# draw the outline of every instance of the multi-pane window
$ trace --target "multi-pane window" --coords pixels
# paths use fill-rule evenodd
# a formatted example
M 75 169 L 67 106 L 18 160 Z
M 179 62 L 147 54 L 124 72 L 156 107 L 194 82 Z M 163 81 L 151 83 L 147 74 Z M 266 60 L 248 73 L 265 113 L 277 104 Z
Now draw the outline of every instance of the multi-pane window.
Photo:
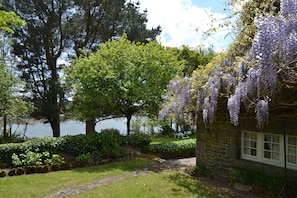
M 288 136 L 287 149 L 287 162 L 293 164 L 297 165 L 297 137 Z
M 265 134 L 264 135 L 264 158 L 267 159 L 275 160 L 279 161 L 280 159 L 280 137 L 279 135 Z
M 252 133 L 244 132 L 244 146 L 243 150 L 244 154 L 254 156 L 258 155 L 257 154 L 257 135 L 256 133 Z
M 286 136 L 286 142 L 284 140 L 284 136 L 280 134 L 272 134 L 256 132 L 243 131 L 242 136 L 241 157 L 244 159 L 250 160 L 277 166 L 284 167 L 285 158 L 287 162 L 288 168 L 297 170 L 297 136 L 292 136 L 290 135 Z M 285 153 L 284 148 L 286 145 L 286 158 L 285 157 Z

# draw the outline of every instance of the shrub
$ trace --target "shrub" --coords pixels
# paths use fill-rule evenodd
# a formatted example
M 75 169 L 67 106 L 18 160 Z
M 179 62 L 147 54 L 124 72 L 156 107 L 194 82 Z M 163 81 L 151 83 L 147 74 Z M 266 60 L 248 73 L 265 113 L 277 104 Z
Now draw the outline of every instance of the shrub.
M 15 152 L 12 156 L 12 164 L 17 167 L 20 166 L 32 166 L 49 165 L 60 164 L 64 163 L 64 160 L 60 155 L 56 154 L 51 155 L 48 151 L 40 153 L 37 149 L 35 152 L 28 150 L 24 153 L 19 155 L 16 155 Z
M 192 151 L 194 152 L 196 148 L 196 140 L 194 139 L 188 139 L 186 140 L 169 142 L 165 142 L 158 144 L 151 144 L 148 148 L 148 152 L 155 153 L 182 153 L 188 151 Z
M 117 129 L 112 128 L 110 129 L 102 129 L 100 133 L 102 134 L 103 133 L 111 133 L 115 134 L 120 135 L 120 131 Z
M 172 130 L 172 127 L 167 124 L 163 124 L 165 125 L 162 125 L 160 131 L 163 137 L 164 136 L 170 136 L 175 132 L 173 128 Z
M 85 154 L 81 154 L 78 156 L 76 158 L 77 161 L 84 161 L 82 162 L 87 161 L 88 161 L 94 158 L 93 154 L 91 153 L 87 153 Z
M 125 144 L 124 137 L 118 133 L 114 133 L 114 132 L 112 129 L 110 132 L 106 131 L 102 133 L 100 133 L 100 142 L 102 147 L 101 148 L 99 151 L 100 158 L 116 158 L 124 156 L 126 153 L 125 149 L 122 146 Z
M 13 154 L 17 155 L 24 154 L 28 151 L 34 151 L 39 150 L 37 151 L 41 153 L 46 151 L 50 153 L 51 154 L 55 153 L 59 148 L 63 141 L 63 139 L 61 138 L 51 138 L 47 137 L 43 138 L 33 139 L 22 143 L 18 143 L 0 144 L 0 161 L 5 163 L 9 166 L 10 165 L 12 165 L 12 156 Z
M 147 149 L 147 148 L 152 140 L 150 135 L 141 133 L 138 133 L 134 134 L 131 135 L 127 136 L 126 135 L 127 145 L 134 147 L 136 147 L 142 149 Z
M 59 147 L 60 150 L 70 154 L 74 156 L 78 156 L 82 154 L 91 153 L 95 151 L 97 151 L 101 149 L 102 145 L 101 146 L 100 134 L 96 133 L 86 135 L 82 134 L 72 136 L 68 135 L 61 138 L 63 138 L 63 142 Z

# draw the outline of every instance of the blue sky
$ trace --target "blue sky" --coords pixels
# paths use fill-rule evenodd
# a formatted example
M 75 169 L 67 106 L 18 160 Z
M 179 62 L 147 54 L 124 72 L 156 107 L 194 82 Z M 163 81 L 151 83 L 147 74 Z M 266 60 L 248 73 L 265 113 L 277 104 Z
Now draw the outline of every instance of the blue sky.
M 182 45 L 186 45 L 192 48 L 203 47 L 213 47 L 214 50 L 221 51 L 227 48 L 227 47 L 232 41 L 231 37 L 223 38 L 230 32 L 227 29 L 219 32 L 206 39 L 203 37 L 203 33 L 213 26 L 215 27 L 219 25 L 219 22 L 215 23 L 211 22 L 213 18 L 219 21 L 229 15 L 231 13 L 223 9 L 226 8 L 226 0 L 139 0 L 141 10 L 147 9 L 148 13 L 148 27 L 150 28 L 159 25 L 162 27 L 162 32 L 158 39 L 161 44 L 167 46 L 179 47 Z

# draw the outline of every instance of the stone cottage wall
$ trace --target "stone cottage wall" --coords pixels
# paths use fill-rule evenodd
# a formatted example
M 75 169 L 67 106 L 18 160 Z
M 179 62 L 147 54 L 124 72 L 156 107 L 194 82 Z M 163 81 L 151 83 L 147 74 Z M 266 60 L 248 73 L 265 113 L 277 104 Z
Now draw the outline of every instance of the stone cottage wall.
M 197 141 L 196 162 L 198 166 L 202 166 L 208 169 L 212 170 L 218 174 L 225 177 L 229 177 L 230 171 L 232 171 L 232 162 L 240 157 L 239 155 L 240 153 L 240 137 L 240 131 L 238 127 L 235 127 L 230 123 L 228 114 L 218 113 L 215 118 L 213 125 L 208 125 L 203 122 L 201 116 L 198 123 L 197 137 Z

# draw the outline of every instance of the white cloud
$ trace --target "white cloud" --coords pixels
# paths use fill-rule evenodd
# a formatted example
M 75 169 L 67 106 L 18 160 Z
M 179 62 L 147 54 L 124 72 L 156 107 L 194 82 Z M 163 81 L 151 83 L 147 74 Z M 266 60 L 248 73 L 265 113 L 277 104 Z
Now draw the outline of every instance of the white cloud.
M 190 47 L 194 47 L 203 46 L 208 47 L 213 45 L 214 49 L 219 51 L 225 48 L 229 42 L 223 39 L 228 32 L 222 31 L 206 39 L 206 40 L 202 38 L 203 33 L 207 31 L 211 26 L 211 24 L 216 25 L 212 23 L 212 18 L 218 19 L 225 18 L 226 15 L 219 13 L 212 13 L 210 8 L 200 8 L 194 5 L 191 0 L 140 0 L 140 11 L 147 9 L 148 13 L 147 17 L 148 19 L 148 28 L 156 27 L 160 25 L 162 29 L 162 33 L 158 38 L 162 45 L 168 46 L 179 47 L 183 45 L 187 45 Z

